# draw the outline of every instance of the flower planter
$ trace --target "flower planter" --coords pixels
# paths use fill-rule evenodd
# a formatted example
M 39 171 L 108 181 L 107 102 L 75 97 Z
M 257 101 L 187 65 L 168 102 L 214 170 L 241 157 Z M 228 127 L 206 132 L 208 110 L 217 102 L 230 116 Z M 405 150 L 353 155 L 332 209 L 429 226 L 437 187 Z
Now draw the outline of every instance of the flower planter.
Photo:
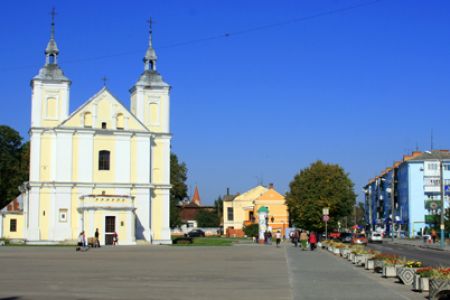
M 430 278 L 426 277 L 420 277 L 419 284 L 419 290 L 423 292 L 427 292 L 429 291 L 430 283 Z
M 419 274 L 414 274 L 413 283 L 413 288 L 411 288 L 415 291 L 421 291 L 420 286 L 420 278 L 421 278 Z
M 414 281 L 414 276 L 418 268 L 413 268 L 401 267 L 397 269 L 397 274 L 396 274 L 403 283 L 403 284 L 408 285 L 412 285 Z
M 333 248 L 333 254 L 338 255 L 340 255 L 340 249 L 338 248 Z
M 347 257 L 349 252 L 350 252 L 350 250 L 346 248 L 341 248 L 340 251 L 340 255 L 345 258 Z
M 366 270 L 374 270 L 374 260 L 370 258 L 366 258 L 365 267 Z
M 356 265 L 361 266 L 363 266 L 365 263 L 366 258 L 367 254 L 359 254 L 355 256 L 355 259 Z
M 382 276 L 386 278 L 393 278 L 397 277 L 397 268 L 403 267 L 401 266 L 403 265 L 384 265 L 382 273 Z
M 353 261 L 355 254 L 354 253 L 350 253 L 348 256 L 348 260 L 350 261 Z
M 374 272 L 381 273 L 384 267 L 384 261 L 382 260 L 374 260 Z
M 441 299 L 439 298 L 445 294 L 446 294 L 450 295 L 450 280 L 446 279 L 430 279 L 429 282 L 429 298 L 430 300 L 437 299 Z

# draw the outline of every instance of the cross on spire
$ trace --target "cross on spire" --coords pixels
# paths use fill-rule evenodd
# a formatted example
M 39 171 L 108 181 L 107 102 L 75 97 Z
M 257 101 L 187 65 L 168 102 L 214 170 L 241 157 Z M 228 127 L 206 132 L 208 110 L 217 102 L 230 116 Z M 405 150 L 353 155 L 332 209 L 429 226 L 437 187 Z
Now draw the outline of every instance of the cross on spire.
M 56 10 L 55 7 L 53 7 L 51 12 L 50 13 L 51 17 L 52 15 L 51 31 L 51 38 L 54 38 L 55 17 L 57 13 L 56 14 Z
M 103 82 L 103 86 L 106 87 L 107 82 L 108 78 L 105 76 L 104 75 L 101 79 Z
M 154 22 L 151 17 L 147 20 L 147 22 L 149 25 L 149 45 L 151 48 L 152 44 L 152 27 L 154 23 Z

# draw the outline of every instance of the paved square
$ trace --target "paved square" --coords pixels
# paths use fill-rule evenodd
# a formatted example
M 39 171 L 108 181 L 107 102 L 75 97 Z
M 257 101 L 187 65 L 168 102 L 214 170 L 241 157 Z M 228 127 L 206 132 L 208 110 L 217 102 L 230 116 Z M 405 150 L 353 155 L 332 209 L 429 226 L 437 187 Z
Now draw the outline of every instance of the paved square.
M 261 247 L 250 245 L 223 247 L 127 246 L 92 249 L 84 253 L 76 252 L 72 247 L 0 247 L 0 299 L 74 299 L 215 299 L 291 299 L 291 293 L 286 262 L 286 250 L 273 247 Z

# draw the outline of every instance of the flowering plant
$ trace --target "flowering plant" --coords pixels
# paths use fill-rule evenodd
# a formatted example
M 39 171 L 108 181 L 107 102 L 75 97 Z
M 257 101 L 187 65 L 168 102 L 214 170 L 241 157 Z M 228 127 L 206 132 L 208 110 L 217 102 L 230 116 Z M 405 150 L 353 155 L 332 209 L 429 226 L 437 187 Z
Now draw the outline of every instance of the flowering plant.
M 416 261 L 412 260 L 411 261 L 407 261 L 405 265 L 405 267 L 410 268 L 418 268 L 422 267 L 422 263 L 420 261 Z
M 425 267 L 421 268 L 420 267 L 417 271 L 416 269 L 416 274 L 417 274 L 424 278 L 428 278 L 432 276 L 434 272 L 433 268 L 431 267 Z
M 443 267 L 435 269 L 434 268 L 432 275 L 431 273 L 431 278 L 435 279 L 450 280 L 450 269 L 449 267 L 445 268 L 441 268 Z

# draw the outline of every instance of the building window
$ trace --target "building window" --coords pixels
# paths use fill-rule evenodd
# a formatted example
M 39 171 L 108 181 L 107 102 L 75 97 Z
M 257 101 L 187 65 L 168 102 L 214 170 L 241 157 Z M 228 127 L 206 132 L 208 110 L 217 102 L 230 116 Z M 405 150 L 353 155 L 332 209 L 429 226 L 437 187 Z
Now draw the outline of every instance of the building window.
M 117 129 L 122 130 L 124 129 L 124 117 L 122 113 L 119 113 L 116 118 L 116 127 Z
M 99 170 L 110 170 L 110 151 L 103 150 L 99 152 Z
M 444 170 L 449 171 L 450 171 L 450 164 L 447 163 L 443 164 L 443 166 Z
M 88 128 L 92 128 L 92 114 L 89 112 L 85 112 L 84 115 L 84 127 Z
M 438 170 L 438 164 L 436 163 L 428 163 L 428 170 Z
M 233 209 L 232 207 L 228 207 L 227 210 L 227 219 L 230 221 L 234 221 L 234 214 Z
M 17 232 L 17 219 L 10 219 L 10 232 Z
M 59 222 L 66 223 L 67 221 L 67 216 L 68 210 L 66 209 L 60 209 L 59 212 Z
M 107 129 L 107 123 L 106 122 L 102 122 L 101 125 L 102 129 Z

